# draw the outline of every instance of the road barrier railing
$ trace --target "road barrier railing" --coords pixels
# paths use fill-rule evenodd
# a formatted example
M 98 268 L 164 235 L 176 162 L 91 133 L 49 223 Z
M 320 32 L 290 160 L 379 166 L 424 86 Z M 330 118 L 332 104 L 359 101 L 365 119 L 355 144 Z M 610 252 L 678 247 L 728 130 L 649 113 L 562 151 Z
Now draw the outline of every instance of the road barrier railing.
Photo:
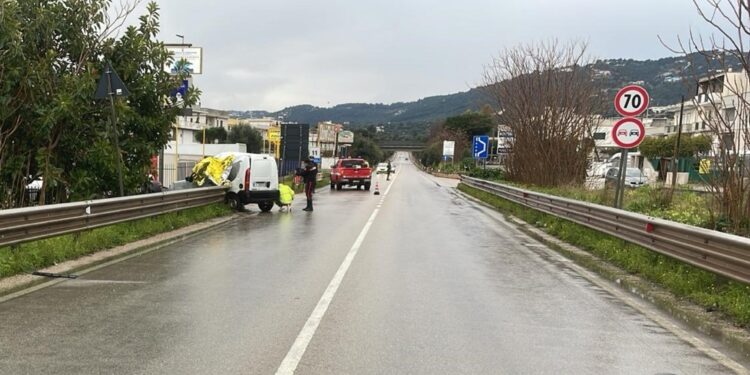
M 209 187 L 107 199 L 103 199 L 16 209 L 0 210 L 0 246 L 15 245 L 21 243 L 105 226 L 127 221 L 149 217 L 223 201 L 225 194 L 225 187 Z
M 735 280 L 750 284 L 750 238 L 743 237 L 679 223 L 591 203 L 545 194 L 466 176 L 462 176 L 460 182 L 518 204 L 553 215 L 608 234 L 698 267 Z

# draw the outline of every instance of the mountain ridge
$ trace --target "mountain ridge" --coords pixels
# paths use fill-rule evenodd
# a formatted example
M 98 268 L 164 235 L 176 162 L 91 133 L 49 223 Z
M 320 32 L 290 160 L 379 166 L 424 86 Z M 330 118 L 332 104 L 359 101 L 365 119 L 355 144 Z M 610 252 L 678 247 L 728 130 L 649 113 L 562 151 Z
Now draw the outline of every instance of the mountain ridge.
M 276 112 L 262 111 L 231 111 L 237 117 L 252 117 L 273 116 L 287 121 L 314 124 L 321 121 L 331 121 L 356 125 L 423 123 L 433 122 L 471 110 L 478 110 L 485 104 L 490 103 L 489 98 L 479 87 L 470 90 L 449 94 L 431 96 L 409 102 L 397 102 L 389 104 L 375 103 L 345 103 L 330 107 L 319 107 L 307 104 L 288 107 Z M 690 68 L 700 75 L 708 74 L 715 67 L 710 65 L 696 53 L 688 56 L 677 56 L 645 60 L 623 59 L 605 59 L 596 61 L 592 65 L 597 77 L 603 80 L 604 92 L 609 102 L 618 89 L 627 84 L 636 83 L 642 85 L 650 94 L 652 107 L 673 104 L 679 102 L 681 95 L 686 95 L 692 88 L 691 84 L 686 84 L 682 79 L 686 69 Z M 739 67 L 735 61 L 730 67 Z M 605 115 L 614 115 L 613 109 Z

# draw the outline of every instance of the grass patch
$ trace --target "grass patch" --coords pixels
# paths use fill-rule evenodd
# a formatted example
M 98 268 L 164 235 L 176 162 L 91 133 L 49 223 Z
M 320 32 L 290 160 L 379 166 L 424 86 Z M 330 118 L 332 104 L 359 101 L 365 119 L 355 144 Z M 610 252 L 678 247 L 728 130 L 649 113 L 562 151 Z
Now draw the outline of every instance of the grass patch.
M 297 193 L 301 193 L 304 192 L 304 184 L 294 185 L 294 175 L 283 176 L 279 182 L 293 188 L 292 189 Z M 322 172 L 322 179 L 316 183 L 316 188 L 324 187 L 330 185 L 330 172 Z
M 670 205 L 665 199 L 666 191 L 661 186 L 646 186 L 635 189 L 626 188 L 624 200 L 624 210 L 694 226 L 715 230 L 717 229 L 711 214 L 711 201 L 710 196 L 689 190 L 681 189 L 675 190 L 674 197 Z M 614 200 L 614 188 L 596 190 L 590 190 L 580 186 L 567 186 L 550 188 L 517 184 L 507 181 L 502 181 L 502 183 L 520 188 L 556 196 L 563 197 L 612 207 Z
M 118 246 L 221 216 L 233 213 L 223 202 L 214 204 L 161 215 L 90 230 L 21 244 L 16 247 L 0 247 L 0 278 L 32 271 L 103 250 Z
M 514 216 L 543 230 L 551 235 L 580 248 L 631 273 L 657 284 L 679 297 L 685 298 L 708 309 L 714 309 L 723 313 L 737 324 L 744 327 L 750 325 L 750 286 L 730 280 L 654 252 L 609 235 L 593 230 L 572 222 L 522 206 L 475 188 L 460 183 L 457 189 L 485 202 L 503 213 Z

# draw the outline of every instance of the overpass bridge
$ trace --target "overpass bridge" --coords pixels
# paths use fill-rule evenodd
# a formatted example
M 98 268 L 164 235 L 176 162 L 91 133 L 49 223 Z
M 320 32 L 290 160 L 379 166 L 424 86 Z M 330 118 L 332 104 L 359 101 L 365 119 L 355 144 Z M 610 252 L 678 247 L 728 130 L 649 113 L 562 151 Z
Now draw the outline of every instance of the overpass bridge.
M 426 148 L 427 145 L 423 142 L 417 141 L 386 141 L 382 142 L 379 142 L 378 145 L 382 150 L 391 151 L 421 151 Z

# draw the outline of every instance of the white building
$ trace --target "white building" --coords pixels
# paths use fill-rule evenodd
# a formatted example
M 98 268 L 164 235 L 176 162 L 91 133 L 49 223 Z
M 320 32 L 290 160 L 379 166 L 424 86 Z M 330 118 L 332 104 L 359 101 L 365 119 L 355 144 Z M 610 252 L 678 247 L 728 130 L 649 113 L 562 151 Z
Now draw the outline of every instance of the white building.
M 710 135 L 713 141 L 713 151 L 718 154 L 720 149 L 720 141 L 724 143 L 724 148 L 732 153 L 748 155 L 747 136 L 737 115 L 738 109 L 742 112 L 741 99 L 750 100 L 750 81 L 745 71 L 729 72 L 708 76 L 700 79 L 697 86 L 695 96 L 685 101 L 683 110 L 682 129 L 683 135 L 691 136 L 701 134 Z M 680 119 L 680 103 L 663 108 L 663 112 L 673 119 L 664 132 L 668 135 L 677 133 Z
M 190 174 L 194 164 L 205 156 L 209 156 L 228 151 L 245 152 L 247 147 L 243 144 L 202 144 L 203 129 L 217 128 L 221 127 L 227 129 L 229 125 L 229 117 L 225 112 L 206 108 L 193 108 L 190 115 L 178 116 L 173 124 L 171 140 L 165 146 L 163 154 L 163 176 L 159 176 L 163 186 L 168 187 L 176 181 L 181 180 Z
M 179 144 L 201 144 L 203 129 L 221 127 L 228 129 L 229 117 L 225 112 L 206 108 L 194 108 L 191 115 L 187 116 L 178 116 L 175 122 L 175 126 L 173 129 L 172 140 Z

